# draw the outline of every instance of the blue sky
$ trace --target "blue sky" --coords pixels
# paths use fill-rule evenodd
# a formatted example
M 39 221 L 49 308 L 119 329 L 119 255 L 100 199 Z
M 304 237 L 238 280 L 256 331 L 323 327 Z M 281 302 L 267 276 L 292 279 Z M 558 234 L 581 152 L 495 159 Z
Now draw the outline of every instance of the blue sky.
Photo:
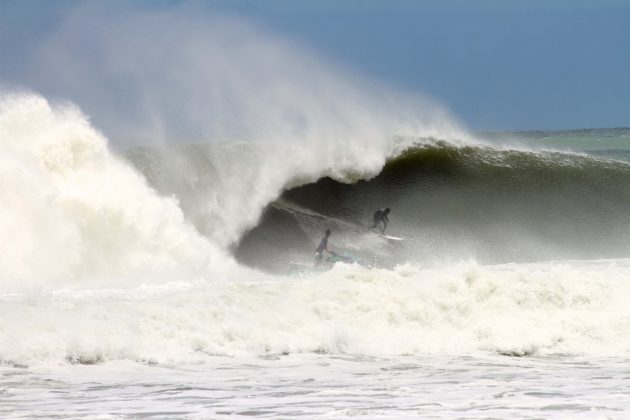
M 380 80 L 399 89 L 428 95 L 449 108 L 459 119 L 475 130 L 568 128 L 630 126 L 630 1 L 381 1 L 361 0 L 317 1 L 267 0 L 203 2 L 201 9 L 208 14 L 219 10 L 251 19 L 288 39 L 308 46 L 372 78 Z M 30 47 L 57 25 L 74 2 L 0 1 L 0 52 L 4 58 L 0 67 L 0 82 L 29 83 L 20 79 Z M 138 8 L 169 8 L 177 1 L 136 2 Z
M 244 2 L 238 12 L 254 16 L 277 30 L 287 33 L 374 76 L 406 89 L 423 92 L 443 103 L 470 126 L 477 129 L 513 129 L 630 126 L 630 2 L 582 1 L 403 1 L 385 2 L 367 1 L 327 2 L 301 7 L 293 2 L 279 1 L 263 7 L 259 2 Z

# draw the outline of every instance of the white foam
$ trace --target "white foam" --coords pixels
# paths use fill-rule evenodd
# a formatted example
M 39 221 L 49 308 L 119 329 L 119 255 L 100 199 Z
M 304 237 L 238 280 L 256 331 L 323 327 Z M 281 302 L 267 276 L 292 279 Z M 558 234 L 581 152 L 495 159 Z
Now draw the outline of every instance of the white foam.
M 409 265 L 391 271 L 339 264 L 329 272 L 311 277 L 245 282 L 183 283 L 121 291 L 111 290 L 72 291 L 3 297 L 0 321 L 0 360 L 26 364 L 78 362 L 88 363 L 116 359 L 165 362 L 192 361 L 212 355 L 249 355 L 323 352 L 373 355 L 414 354 L 471 354 L 487 352 L 523 355 L 573 354 L 607 356 L 627 356 L 630 351 L 630 341 L 624 333 L 630 321 L 630 309 L 626 303 L 630 265 L 629 261 L 605 261 L 596 263 L 554 263 L 484 267 L 471 263 L 436 269 L 425 269 Z
M 0 290 L 9 291 L 35 287 L 52 288 L 73 284 L 81 287 L 92 286 L 101 282 L 108 285 L 132 285 L 170 280 L 182 276 L 188 280 L 219 260 L 230 260 L 185 223 L 176 199 L 161 197 L 149 188 L 142 176 L 108 151 L 106 139 L 93 128 L 77 108 L 69 105 L 52 107 L 42 96 L 21 94 L 3 96 L 0 100 L 0 230 L 3 241 L 0 256 Z

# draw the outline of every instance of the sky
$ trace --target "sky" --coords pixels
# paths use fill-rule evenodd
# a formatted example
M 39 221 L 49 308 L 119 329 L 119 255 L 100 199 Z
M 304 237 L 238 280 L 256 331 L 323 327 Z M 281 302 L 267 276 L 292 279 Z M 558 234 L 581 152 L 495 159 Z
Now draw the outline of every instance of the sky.
M 343 67 L 408 93 L 428 96 L 446 107 L 464 124 L 474 130 L 558 129 L 630 126 L 630 1 L 618 0 L 588 1 L 491 1 L 415 1 L 333 0 L 311 1 L 275 0 L 235 0 L 227 1 L 192 2 L 197 13 L 211 15 L 218 12 L 247 19 L 278 37 L 311 50 Z M 33 76 L 31 54 L 52 35 L 81 1 L 21 1 L 1 0 L 0 8 L 0 86 L 20 85 L 44 91 L 53 89 L 41 81 L 44 73 Z M 136 9 L 168 9 L 192 3 L 170 0 L 133 2 Z M 126 7 L 110 1 L 111 8 Z

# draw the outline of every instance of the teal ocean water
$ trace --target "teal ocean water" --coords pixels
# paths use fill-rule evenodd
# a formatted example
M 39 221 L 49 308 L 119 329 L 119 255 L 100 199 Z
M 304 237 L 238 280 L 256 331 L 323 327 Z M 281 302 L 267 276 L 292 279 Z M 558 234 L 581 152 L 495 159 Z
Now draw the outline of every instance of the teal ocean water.
M 603 128 L 568 130 L 549 130 L 533 131 L 480 133 L 481 137 L 496 141 L 510 139 L 517 144 L 522 143 L 531 147 L 538 147 L 566 151 L 584 152 L 592 154 L 627 160 L 629 159 L 630 141 L 630 128 L 620 127 L 616 128 Z

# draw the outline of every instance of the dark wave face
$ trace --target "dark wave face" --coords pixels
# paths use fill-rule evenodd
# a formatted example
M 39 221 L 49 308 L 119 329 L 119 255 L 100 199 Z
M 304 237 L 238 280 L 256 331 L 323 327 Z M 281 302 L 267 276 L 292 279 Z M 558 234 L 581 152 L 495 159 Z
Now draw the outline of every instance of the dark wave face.
M 347 184 L 324 178 L 314 183 L 285 191 L 280 199 L 268 206 L 259 224 L 242 238 L 236 250 L 236 258 L 249 265 L 273 271 L 284 271 L 293 262 L 310 263 L 314 249 L 326 227 L 331 227 L 330 249 L 356 257 L 367 264 L 386 266 L 407 262 L 432 264 L 473 258 L 482 263 L 526 262 L 559 259 L 589 259 L 627 257 L 630 253 L 630 164 L 597 156 L 545 151 L 534 152 L 478 146 L 457 146 L 444 142 L 435 142 L 410 149 L 388 162 L 382 172 L 371 180 Z M 403 237 L 404 241 L 386 241 L 363 230 L 372 223 L 372 212 L 381 207 L 391 207 L 389 234 Z

